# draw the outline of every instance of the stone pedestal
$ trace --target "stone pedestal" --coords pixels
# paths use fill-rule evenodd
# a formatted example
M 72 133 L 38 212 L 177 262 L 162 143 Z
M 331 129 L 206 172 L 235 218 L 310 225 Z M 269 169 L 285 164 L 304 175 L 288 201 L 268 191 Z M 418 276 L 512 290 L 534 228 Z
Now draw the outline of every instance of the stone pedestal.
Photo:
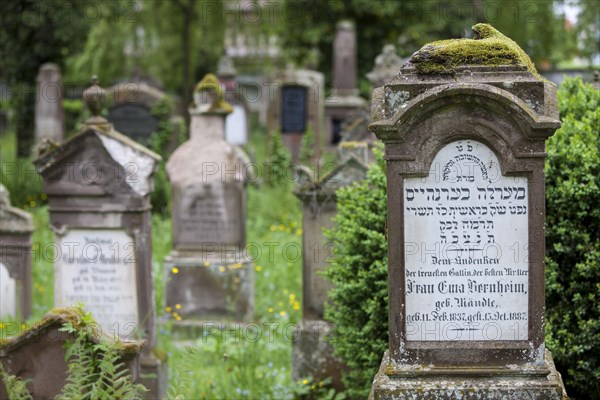
M 246 178 L 243 173 L 246 158 L 241 150 L 225 140 L 225 118 L 233 109 L 223 98 L 220 83 L 214 75 L 209 74 L 196 86 L 194 107 L 190 109 L 191 118 L 190 139 L 175 150 L 167 165 L 167 172 L 173 187 L 173 252 L 165 259 L 164 268 L 166 281 L 165 296 L 165 309 L 177 323 L 189 319 L 200 321 L 221 320 L 245 320 L 252 317 L 254 309 L 254 271 L 252 262 L 244 256 L 246 239 Z
M 0 182 L 0 320 L 14 319 L 19 320 L 24 320 L 28 318 L 31 312 L 32 293 L 31 236 L 34 229 L 31 216 L 23 210 L 11 206 L 8 191 Z
M 379 370 L 374 379 L 372 389 L 368 400 L 440 399 L 455 400 L 523 399 L 540 400 L 567 400 L 564 390 L 564 386 L 560 375 L 556 370 L 550 352 L 546 350 L 543 364 L 536 366 L 524 366 L 510 365 L 499 368 L 434 368 L 424 365 L 406 368 L 403 372 L 395 370 L 394 374 L 387 374 L 391 362 L 387 351 L 385 354 Z
M 345 119 L 366 105 L 366 100 L 358 96 L 358 90 L 356 86 L 356 35 L 354 25 L 350 22 L 344 21 L 338 23 L 336 36 L 333 47 L 334 68 L 333 73 L 333 89 L 332 93 L 325 101 L 325 113 L 327 124 L 327 130 L 328 134 L 327 141 L 327 146 L 335 146 L 342 140 L 342 125 Z
M 540 79 L 516 44 L 488 25 L 478 24 L 473 27 L 477 40 L 462 39 L 461 48 L 504 44 L 515 64 L 488 66 L 479 58 L 468 65 L 454 66 L 444 74 L 424 73 L 421 63 L 441 62 L 429 53 L 457 45 L 457 41 L 437 42 L 417 52 L 392 81 L 373 91 L 371 130 L 385 143 L 388 215 L 387 221 L 389 308 L 389 351 L 373 384 L 373 399 L 561 399 L 567 395 L 544 343 L 544 306 L 545 300 L 544 173 L 545 141 L 560 127 L 555 86 Z M 445 69 L 447 65 L 428 66 L 427 71 Z

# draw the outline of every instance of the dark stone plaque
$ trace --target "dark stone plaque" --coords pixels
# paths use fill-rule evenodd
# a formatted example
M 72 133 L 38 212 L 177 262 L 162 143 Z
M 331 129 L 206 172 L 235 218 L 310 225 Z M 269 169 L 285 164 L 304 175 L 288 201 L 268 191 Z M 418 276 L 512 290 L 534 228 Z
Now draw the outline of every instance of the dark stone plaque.
M 281 125 L 282 133 L 304 133 L 306 129 L 307 103 L 307 88 L 299 86 L 286 86 L 282 88 L 282 100 Z
M 158 122 L 147 107 L 143 105 L 135 103 L 123 103 L 112 107 L 109 111 L 108 119 L 114 126 L 115 130 L 125 134 L 129 137 L 141 143 L 148 144 L 151 134 L 157 130 L 158 126 Z

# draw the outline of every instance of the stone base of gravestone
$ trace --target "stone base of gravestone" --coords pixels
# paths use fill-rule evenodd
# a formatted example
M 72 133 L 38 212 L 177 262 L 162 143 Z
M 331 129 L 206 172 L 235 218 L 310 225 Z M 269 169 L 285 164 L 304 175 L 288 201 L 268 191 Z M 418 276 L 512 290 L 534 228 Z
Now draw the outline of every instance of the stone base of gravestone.
M 436 367 L 429 365 L 407 365 L 401 370 L 396 369 L 393 376 L 389 373 L 392 363 L 386 350 L 380 368 L 374 379 L 369 400 L 396 400 L 400 399 L 423 400 L 433 399 L 438 400 L 458 400 L 516 399 L 539 400 L 563 400 L 568 399 L 561 377 L 556 369 L 550 352 L 546 349 L 543 366 L 529 365 L 520 366 L 514 365 L 507 365 L 503 367 L 478 368 L 460 367 Z
M 168 364 L 166 360 L 162 361 L 156 358 L 145 357 L 140 360 L 138 382 L 145 386 L 148 391 L 143 394 L 143 398 L 149 400 L 162 399 L 167 397 L 168 381 Z
M 213 255 L 212 257 L 179 257 L 169 256 L 165 259 L 164 268 L 166 276 L 165 299 L 165 310 L 171 314 L 175 320 L 175 324 L 181 321 L 191 319 L 207 321 L 216 320 L 248 320 L 253 316 L 254 308 L 254 266 L 251 260 L 233 256 L 223 257 Z
M 339 391 L 343 390 L 342 373 L 348 369 L 333 353 L 333 349 L 329 341 L 332 334 L 332 327 L 330 323 L 322 320 L 302 320 L 295 328 L 292 340 L 292 379 L 296 381 L 311 377 L 315 381 L 321 381 L 330 378 L 332 387 Z

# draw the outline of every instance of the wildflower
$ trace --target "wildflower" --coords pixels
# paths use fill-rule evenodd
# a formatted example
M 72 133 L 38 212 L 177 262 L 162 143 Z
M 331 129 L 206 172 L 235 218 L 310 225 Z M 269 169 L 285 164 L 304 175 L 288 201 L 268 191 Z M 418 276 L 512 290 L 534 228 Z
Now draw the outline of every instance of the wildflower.
M 259 272 L 262 270 L 262 266 L 257 265 L 256 267 L 255 265 L 255 269 L 258 273 Z
M 0 323 L 0 329 L 3 329 L 4 327 L 4 325 L 1 321 Z
M 274 309 L 271 307 L 269 307 L 268 310 L 269 313 L 273 313 Z
M 175 308 L 179 310 L 180 308 L 181 310 L 181 305 L 179 304 L 177 304 L 176 303 Z
M 296 230 L 296 234 L 297 236 L 301 236 L 303 232 L 301 228 L 300 228 Z
M 293 309 L 295 310 L 299 310 L 300 308 L 300 303 L 297 301 L 295 301 L 293 305 Z
M 273 225 L 271 225 L 269 229 L 271 230 L 269 231 L 275 231 L 277 228 Z
M 40 197 L 42 200 L 46 200 L 47 199 L 47 195 L 44 193 L 42 193 Z
M 219 269 L 219 271 L 223 273 L 224 271 L 225 273 L 226 268 L 224 266 L 220 266 Z
M 179 273 L 179 269 L 177 267 L 173 267 L 171 271 L 172 271 L 173 274 L 175 274 Z
M 170 313 L 172 310 L 173 309 L 169 306 L 166 306 L 165 309 L 166 312 Z
M 182 317 L 181 316 L 177 316 L 175 317 L 176 321 L 181 321 L 182 319 Z
M 306 379 L 305 379 L 301 382 L 305 385 L 309 384 L 308 383 L 308 380 Z
M 205 267 L 209 267 L 210 265 L 211 264 L 207 261 L 205 261 L 204 264 Z
M 285 317 L 286 316 L 286 312 L 284 311 L 280 311 L 279 314 L 281 317 Z
M 30 207 L 33 208 L 36 206 L 36 202 L 32 200 L 29 202 Z
M 295 296 L 292 292 L 290 295 L 289 293 L 289 297 L 290 301 L 294 302 L 293 301 L 295 300 Z
M 279 228 L 280 231 L 284 231 L 285 230 L 285 226 L 282 224 L 280 224 L 278 228 Z

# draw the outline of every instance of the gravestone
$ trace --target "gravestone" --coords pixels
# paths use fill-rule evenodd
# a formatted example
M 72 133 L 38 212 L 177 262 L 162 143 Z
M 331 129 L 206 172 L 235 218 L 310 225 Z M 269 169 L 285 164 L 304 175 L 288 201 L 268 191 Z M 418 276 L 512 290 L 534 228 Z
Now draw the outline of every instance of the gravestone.
M 270 135 L 281 133 L 284 145 L 291 151 L 292 161 L 297 161 L 299 154 L 302 137 L 309 129 L 313 132 L 315 140 L 315 157 L 318 158 L 322 139 L 322 124 L 324 113 L 323 103 L 324 77 L 322 73 L 310 70 L 298 70 L 288 67 L 287 69 L 279 72 L 271 79 L 274 83 L 269 91 L 269 105 L 267 119 L 267 129 Z
M 233 109 L 232 113 L 228 114 L 225 121 L 225 139 L 230 143 L 237 145 L 245 145 L 248 141 L 248 117 L 249 113 L 245 98 L 239 88 L 236 79 L 237 72 L 230 57 L 224 54 L 219 61 L 217 75 L 224 89 L 224 99 L 231 105 Z
M 247 319 L 252 316 L 254 307 L 254 278 L 252 261 L 245 256 L 246 232 L 246 181 L 243 173 L 246 157 L 240 149 L 226 141 L 224 137 L 225 118 L 233 108 L 224 100 L 220 84 L 214 75 L 208 73 L 196 87 L 191 115 L 190 139 L 175 150 L 167 165 L 167 172 L 173 188 L 173 252 L 165 259 L 164 268 L 166 276 L 165 309 L 173 311 L 176 322 L 212 320 Z
M 347 368 L 333 354 L 333 350 L 325 338 L 333 331 L 331 325 L 323 319 L 323 314 L 328 292 L 332 287 L 331 283 L 320 275 L 335 255 L 334 244 L 325 237 L 322 229 L 331 229 L 333 225 L 332 218 L 337 214 L 337 201 L 336 190 L 365 178 L 368 168 L 366 163 L 367 143 L 354 143 L 354 146 L 340 147 L 340 164 L 321 179 L 313 180 L 311 172 L 305 169 L 300 173 L 303 178 L 293 192 L 300 200 L 302 205 L 303 275 L 303 301 L 302 306 L 303 314 L 301 323 L 297 326 L 292 342 L 293 367 L 292 372 L 293 379 L 297 380 L 311 376 L 317 380 L 331 379 L 335 388 L 342 389 L 341 372 Z
M 333 84 L 332 93 L 325 101 L 325 113 L 328 132 L 327 143 L 328 146 L 336 146 L 342 139 L 341 132 L 344 119 L 366 105 L 366 101 L 362 98 L 358 96 L 358 90 L 356 84 L 356 35 L 354 24 L 348 21 L 342 21 L 337 24 L 337 28 L 336 35 L 333 46 Z
M 109 110 L 107 119 L 112 123 L 116 131 L 120 132 L 138 142 L 146 145 L 150 144 L 150 140 L 153 133 L 157 131 L 159 123 L 158 119 L 152 114 L 152 107 L 166 96 L 163 92 L 151 86 L 144 82 L 129 82 L 115 85 L 108 89 L 112 100 L 112 104 Z
M 30 316 L 32 296 L 31 290 L 32 282 L 31 247 L 32 247 L 31 236 L 34 229 L 31 216 L 23 210 L 11 206 L 8 191 L 0 182 L 0 320 L 12 319 L 17 320 L 25 320 Z
M 412 57 L 393 80 L 373 92 L 371 130 L 384 142 L 387 165 L 389 324 L 389 346 L 372 386 L 371 399 L 407 398 L 466 399 L 513 398 L 562 400 L 564 392 L 561 379 L 544 344 L 544 173 L 545 141 L 560 126 L 555 86 L 542 80 L 520 60 L 511 65 L 460 65 L 447 75 L 418 73 L 418 64 L 432 47 L 426 47 Z M 464 39 L 464 46 L 478 46 L 477 40 Z M 473 28 L 477 32 L 491 27 L 481 24 Z
M 118 132 L 106 119 L 99 115 L 106 91 L 98 86 L 94 78 L 92 85 L 83 94 L 84 100 L 93 115 L 85 121 L 79 132 L 64 143 L 41 154 L 35 162 L 37 170 L 43 177 L 45 192 L 48 196 L 50 224 L 56 238 L 55 273 L 55 305 L 60 307 L 83 303 L 105 332 L 124 338 L 142 336 L 149 342 L 141 359 L 143 372 L 159 373 L 161 365 L 150 352 L 155 345 L 155 316 L 153 292 L 151 249 L 151 213 L 150 194 L 153 189 L 153 175 L 161 157 Z M 146 382 L 152 393 L 154 384 Z
M 62 142 L 64 134 L 64 111 L 62 105 L 62 87 L 60 71 L 59 67 L 55 64 L 51 63 L 46 63 L 41 66 L 38 73 L 36 81 L 36 95 L 37 99 L 35 109 L 35 138 L 36 142 L 40 142 L 42 138 L 46 138 L 55 142 Z
M 68 372 L 68 365 L 65 359 L 66 344 L 76 339 L 75 333 L 60 331 L 64 324 L 69 323 L 73 324 L 76 333 L 84 329 L 90 332 L 91 342 L 95 344 L 114 341 L 114 336 L 104 336 L 101 331 L 82 323 L 83 316 L 79 310 L 74 308 L 56 308 L 46 314 L 42 320 L 36 323 L 26 330 L 14 329 L 19 325 L 7 324 L 6 332 L 15 333 L 15 337 L 2 337 L 0 344 L 0 362 L 7 373 L 26 381 L 26 388 L 33 399 L 54 399 L 61 391 L 63 387 L 67 382 Z M 140 365 L 139 356 L 144 342 L 133 340 L 121 340 L 120 344 L 119 361 L 123 363 L 123 367 L 131 377 L 133 382 L 140 381 Z M 9 399 L 5 384 L 0 379 L 0 399 Z

